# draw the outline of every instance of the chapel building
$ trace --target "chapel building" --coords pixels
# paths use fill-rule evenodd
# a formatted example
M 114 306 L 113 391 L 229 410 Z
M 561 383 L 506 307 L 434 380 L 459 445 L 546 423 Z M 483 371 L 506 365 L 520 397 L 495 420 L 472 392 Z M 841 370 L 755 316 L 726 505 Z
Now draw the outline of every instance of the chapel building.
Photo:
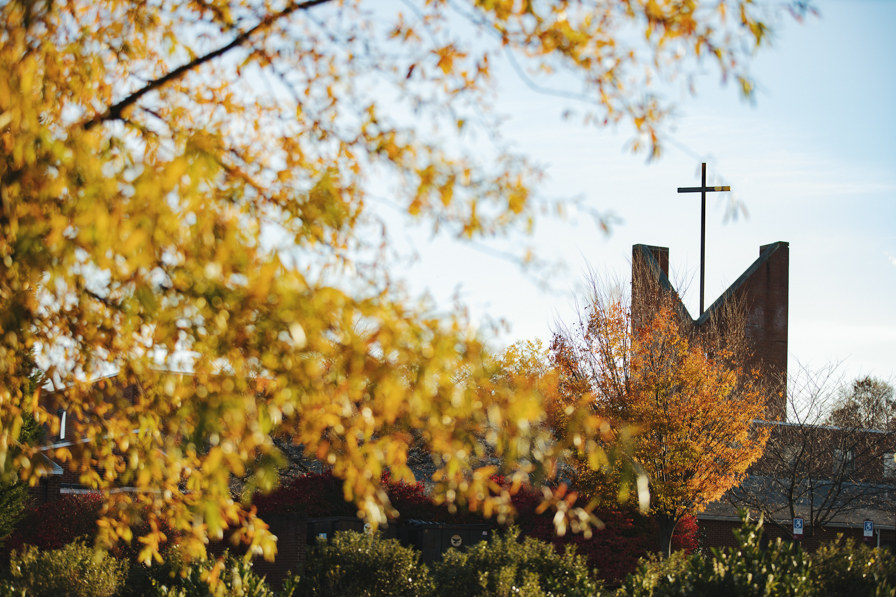
M 744 318 L 744 333 L 751 351 L 744 370 L 756 372 L 766 388 L 768 397 L 764 420 L 756 424 L 773 428 L 764 456 L 751 467 L 743 483 L 697 516 L 705 547 L 735 546 L 733 531 L 741 526 L 738 507 L 750 506 L 750 499 L 763 501 L 768 509 L 774 511 L 774 520 L 766 521 L 765 528 L 769 538 L 793 539 L 791 517 L 813 517 L 820 508 L 829 507 L 832 500 L 849 502 L 819 528 L 808 529 L 802 540 L 805 548 L 813 549 L 841 534 L 874 544 L 896 545 L 896 466 L 892 460 L 896 449 L 896 434 L 889 431 L 855 430 L 846 438 L 847 430 L 829 426 L 796 424 L 787 420 L 787 385 L 789 290 L 789 243 L 780 241 L 759 247 L 759 256 L 704 313 L 695 319 L 687 311 L 669 279 L 669 248 L 635 244 L 632 250 L 632 304 L 634 323 L 638 324 L 640 311 L 650 306 L 639 294 L 656 287 L 675 297 L 680 318 L 698 330 L 714 317 L 725 317 L 729 312 Z M 795 491 L 802 496 L 791 511 L 790 504 L 777 497 L 787 490 Z M 875 533 L 870 542 L 864 535 L 864 522 L 873 520 Z M 787 463 L 788 458 L 803 458 L 787 471 L 782 471 L 781 462 Z M 732 303 L 737 303 L 737 309 L 725 309 Z

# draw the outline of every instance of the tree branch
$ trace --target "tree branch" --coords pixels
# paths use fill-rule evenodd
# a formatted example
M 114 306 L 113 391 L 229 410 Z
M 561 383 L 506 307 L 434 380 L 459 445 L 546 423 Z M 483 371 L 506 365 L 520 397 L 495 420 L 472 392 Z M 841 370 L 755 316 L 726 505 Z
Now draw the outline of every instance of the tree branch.
M 226 45 L 202 56 L 196 58 L 161 77 L 152 81 L 124 99 L 110 107 L 106 111 L 95 116 L 83 124 L 84 130 L 89 130 L 99 124 L 112 120 L 121 120 L 123 111 L 136 103 L 143 96 L 152 91 L 180 78 L 195 68 L 245 44 L 251 36 L 260 30 L 268 27 L 275 22 L 297 11 L 306 10 L 333 0 L 307 0 L 303 2 L 291 4 L 281 11 L 267 16 L 255 26 L 242 33 Z

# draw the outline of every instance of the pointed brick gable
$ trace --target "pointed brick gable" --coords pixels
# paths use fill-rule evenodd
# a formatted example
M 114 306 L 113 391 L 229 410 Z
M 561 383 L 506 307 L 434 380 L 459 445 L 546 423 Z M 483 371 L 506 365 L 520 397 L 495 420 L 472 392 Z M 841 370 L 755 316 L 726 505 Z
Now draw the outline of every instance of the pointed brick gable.
M 775 395 L 770 398 L 767 416 L 775 420 L 784 420 L 786 415 L 786 386 L 788 343 L 789 257 L 789 243 L 777 242 L 760 247 L 760 256 L 697 320 L 693 319 L 683 304 L 679 303 L 682 317 L 699 328 L 715 313 L 720 313 L 722 305 L 731 300 L 743 301 L 746 311 L 746 336 L 752 347 L 753 357 L 747 368 L 758 370 L 763 378 L 774 384 Z M 669 264 L 669 248 L 639 244 L 633 246 L 632 263 L 632 275 L 641 270 L 653 277 L 663 289 L 678 295 L 668 278 Z M 636 295 L 638 285 L 633 285 L 633 305 L 639 304 Z

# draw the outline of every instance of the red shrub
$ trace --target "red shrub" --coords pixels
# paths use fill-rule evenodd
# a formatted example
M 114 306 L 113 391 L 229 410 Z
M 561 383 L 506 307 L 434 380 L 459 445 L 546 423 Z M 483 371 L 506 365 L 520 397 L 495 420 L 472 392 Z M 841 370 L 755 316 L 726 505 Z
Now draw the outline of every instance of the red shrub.
M 698 538 L 699 530 L 696 517 L 692 516 L 688 516 L 681 520 L 678 524 L 672 539 L 672 550 L 683 550 L 690 554 L 696 550 L 699 546 L 699 542 Z
M 512 499 L 517 512 L 516 523 L 524 534 L 552 543 L 558 551 L 563 551 L 570 545 L 575 546 L 577 554 L 585 556 L 592 568 L 596 568 L 598 577 L 609 582 L 618 581 L 636 570 L 639 559 L 658 549 L 659 539 L 658 526 L 654 520 L 637 512 L 614 510 L 603 510 L 594 513 L 606 525 L 602 530 L 594 529 L 591 539 L 586 539 L 580 534 L 567 534 L 562 537 L 556 536 L 551 513 L 536 514 L 536 510 L 542 498 L 541 493 L 531 488 L 522 488 Z M 672 545 L 675 550 L 692 551 L 698 547 L 696 521 L 692 516 L 680 522 L 673 537 Z
M 294 479 L 267 495 L 259 494 L 252 500 L 259 514 L 279 512 L 300 512 L 311 518 L 331 516 L 356 516 L 358 508 L 344 500 L 343 482 L 328 472 L 320 474 L 308 474 Z M 401 520 L 417 519 L 438 522 L 481 521 L 476 515 L 464 514 L 450 514 L 447 507 L 436 505 L 426 493 L 423 483 L 391 482 L 387 472 L 383 477 L 392 506 L 399 511 Z
M 345 501 L 341 480 L 334 477 L 330 471 L 320 474 L 309 474 L 294 479 L 269 494 L 255 496 L 253 503 L 258 509 L 258 514 L 289 512 L 299 512 L 309 517 L 342 516 L 355 516 L 358 510 L 355 506 Z
M 33 545 L 42 550 L 57 549 L 78 539 L 85 539 L 89 544 L 95 538 L 98 528 L 96 523 L 104 503 L 102 494 L 88 493 L 89 494 L 65 495 L 59 499 L 33 508 L 19 524 L 7 540 L 4 547 L 4 555 L 7 556 L 13 550 L 21 550 L 24 545 Z M 135 538 L 149 532 L 149 524 L 145 521 L 132 527 L 135 539 L 130 543 L 121 542 L 113 548 L 112 553 L 116 558 L 135 560 L 142 546 Z M 177 533 L 166 524 L 161 524 L 160 529 L 168 539 L 161 547 L 163 553 L 168 545 L 173 544 Z
M 103 497 L 98 494 L 84 494 L 82 495 L 64 495 L 60 499 L 40 505 L 30 511 L 6 541 L 5 550 L 20 549 L 26 544 L 34 545 L 42 550 L 57 549 L 79 538 L 93 539 L 97 531 L 96 521 L 103 504 Z
M 399 522 L 407 520 L 423 520 L 427 521 L 459 524 L 484 522 L 481 515 L 460 509 L 452 514 L 446 505 L 436 505 L 427 493 L 424 484 L 420 482 L 410 484 L 402 482 L 392 483 L 387 472 L 382 479 L 387 483 L 387 492 L 391 504 L 400 514 Z

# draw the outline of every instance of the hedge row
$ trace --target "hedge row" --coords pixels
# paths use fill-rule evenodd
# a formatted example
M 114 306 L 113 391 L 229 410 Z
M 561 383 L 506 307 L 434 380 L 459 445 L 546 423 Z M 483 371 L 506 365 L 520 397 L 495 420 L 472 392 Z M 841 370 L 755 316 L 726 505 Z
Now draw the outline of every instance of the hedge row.
M 580 535 L 568 534 L 562 537 L 556 536 L 551 512 L 538 513 L 537 509 L 543 497 L 540 491 L 524 487 L 511 498 L 517 515 L 513 522 L 521 531 L 522 535 L 551 543 L 561 553 L 573 546 L 576 553 L 585 557 L 589 566 L 597 570 L 599 579 L 608 582 L 618 582 L 637 569 L 638 561 L 657 549 L 659 541 L 658 528 L 655 521 L 637 512 L 617 510 L 603 510 L 595 513 L 606 526 L 588 539 Z M 356 516 L 355 505 L 344 502 L 342 481 L 328 472 L 321 474 L 310 474 L 293 479 L 270 494 L 257 496 L 253 501 L 263 519 L 265 513 L 286 512 L 298 512 L 310 518 L 328 516 Z M 401 513 L 401 520 L 425 520 L 434 522 L 473 523 L 487 522 L 479 514 L 461 511 L 451 513 L 444 504 L 436 504 L 426 493 L 422 483 L 389 483 L 387 475 L 384 479 L 391 505 Z M 698 546 L 698 527 L 694 517 L 689 517 L 680 522 L 673 538 L 673 549 L 692 553 Z M 495 481 L 501 485 L 504 480 L 496 476 Z
M 83 542 L 78 541 L 57 549 L 42 551 L 33 546 L 27 546 L 20 552 L 15 550 L 11 555 L 10 564 L 0 579 L 0 597 L 279 597 L 290 597 L 294 590 L 294 582 L 288 582 L 281 593 L 274 593 L 251 568 L 251 564 L 226 554 L 219 560 L 209 560 L 187 563 L 182 560 L 177 549 L 170 549 L 164 564 L 148 567 L 113 557 L 89 547 Z M 210 575 L 221 580 L 213 586 L 209 581 Z
M 449 594 L 453 597 L 556 596 L 583 597 L 595 595 L 600 586 L 592 577 L 584 559 L 571 553 L 559 556 L 550 544 L 530 538 L 520 541 L 518 531 L 513 530 L 464 551 L 449 550 L 444 562 L 435 565 L 432 571 L 419 562 L 420 552 L 373 534 L 344 532 L 311 548 L 303 575 L 286 583 L 279 597 L 432 597 Z M 251 564 L 227 555 L 220 561 L 182 562 L 177 549 L 170 550 L 164 564 L 148 568 L 96 552 L 80 541 L 58 549 L 41 551 L 31 545 L 12 555 L 9 568 L 0 580 L 0 596 L 45 597 L 64 595 L 75 597 L 260 597 L 277 597 L 251 569 Z M 208 581 L 210 574 L 221 580 L 214 588 Z
M 896 558 L 889 551 L 869 548 L 849 541 L 828 545 L 811 555 L 803 552 L 798 545 L 777 540 L 765 549 L 760 548 L 761 525 L 746 520 L 737 535 L 738 548 L 713 551 L 709 557 L 679 552 L 667 559 L 648 558 L 617 592 L 605 590 L 583 558 L 569 551 L 560 555 L 551 544 L 528 537 L 522 540 L 515 528 L 461 551 L 451 550 L 431 570 L 420 562 L 419 552 L 377 535 L 344 532 L 309 549 L 305 570 L 278 593 L 271 591 L 246 562 L 227 556 L 220 560 L 183 563 L 176 548 L 170 550 L 164 564 L 148 568 L 96 552 L 79 541 L 55 550 L 40 551 L 31 546 L 12 554 L 10 566 L 0 579 L 0 597 L 40 597 L 63 594 L 78 597 L 281 597 L 433 597 L 440 594 L 455 597 L 649 597 L 744 596 L 789 597 L 876 597 L 896 595 Z M 221 580 L 214 588 L 207 580 L 210 576 Z
M 377 534 L 338 531 L 333 538 L 319 542 L 309 550 L 304 572 L 288 589 L 297 597 L 433 597 L 447 595 L 454 597 L 591 597 L 599 594 L 600 584 L 590 571 L 584 558 L 574 555 L 573 550 L 561 555 L 548 543 L 531 538 L 521 539 L 518 529 L 511 528 L 507 532 L 493 535 L 489 542 L 482 542 L 462 550 L 449 549 L 442 562 L 434 564 L 431 570 L 420 562 L 420 553 L 412 548 L 403 546 L 396 540 L 383 538 Z
M 760 544 L 762 524 L 745 520 L 737 534 L 738 548 L 714 551 L 707 556 L 677 552 L 669 559 L 647 558 L 617 591 L 604 588 L 581 556 L 558 554 L 548 543 L 529 538 L 521 541 L 515 529 L 493 537 L 489 543 L 480 543 L 463 551 L 449 550 L 443 562 L 435 564 L 431 572 L 419 562 L 419 554 L 394 542 L 360 534 L 342 534 L 310 551 L 307 572 L 298 585 L 297 594 L 302 597 L 337 595 L 344 597 L 368 597 L 449 595 L 453 597 L 539 597 L 558 596 L 581 597 L 704 597 L 873 597 L 896 596 L 896 558 L 890 551 L 871 548 L 850 541 L 828 544 L 810 556 L 797 544 L 778 540 L 763 550 Z
M 851 540 L 829 543 L 810 555 L 797 544 L 778 539 L 763 549 L 761 545 L 762 525 L 744 517 L 742 528 L 735 532 L 738 547 L 713 551 L 706 557 L 676 553 L 664 560 L 654 556 L 643 562 L 637 572 L 629 576 L 616 595 L 620 597 L 688 597 L 719 595 L 730 597 L 762 596 L 767 597 L 873 597 L 896 596 L 896 556 L 889 550 L 857 545 Z

